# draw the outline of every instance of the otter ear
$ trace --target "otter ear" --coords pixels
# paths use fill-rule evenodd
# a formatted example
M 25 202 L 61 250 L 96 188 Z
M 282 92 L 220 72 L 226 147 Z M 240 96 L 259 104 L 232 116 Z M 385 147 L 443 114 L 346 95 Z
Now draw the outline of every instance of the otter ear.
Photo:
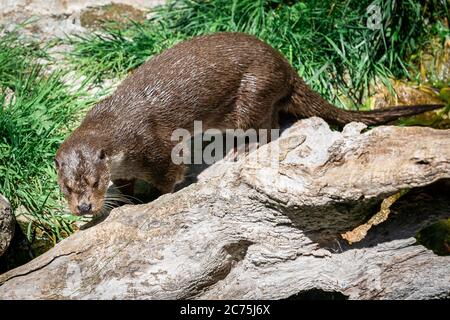
M 106 153 L 104 149 L 101 149 L 99 153 L 99 158 L 100 160 L 104 160 L 108 158 L 107 157 Z
M 58 171 L 60 167 L 60 165 L 57 159 L 55 157 L 54 162 L 55 166 Z

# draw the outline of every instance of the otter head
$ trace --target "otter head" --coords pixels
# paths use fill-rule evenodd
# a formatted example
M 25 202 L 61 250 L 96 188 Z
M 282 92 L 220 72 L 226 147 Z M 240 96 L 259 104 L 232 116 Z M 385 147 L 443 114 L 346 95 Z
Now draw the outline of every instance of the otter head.
M 58 182 L 61 190 L 68 202 L 70 210 L 73 214 L 79 215 L 92 214 L 96 214 L 103 208 L 105 196 L 109 183 L 108 157 L 103 149 L 85 145 L 75 146 L 70 143 L 64 143 L 57 152 L 55 163 L 58 173 Z

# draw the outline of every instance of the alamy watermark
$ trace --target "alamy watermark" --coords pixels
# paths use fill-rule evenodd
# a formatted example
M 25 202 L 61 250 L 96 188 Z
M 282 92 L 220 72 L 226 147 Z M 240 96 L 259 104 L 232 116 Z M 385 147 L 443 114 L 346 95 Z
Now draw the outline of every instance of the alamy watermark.
M 366 11 L 368 15 L 366 26 L 370 29 L 373 30 L 378 30 L 382 28 L 382 15 L 381 8 L 378 4 L 372 3 L 367 7 Z
M 258 158 L 259 154 L 254 152 L 260 147 L 266 145 L 264 152 L 264 159 L 277 159 L 278 152 L 277 148 L 277 144 L 267 144 L 271 141 L 277 140 L 280 135 L 280 129 L 249 129 L 244 131 L 243 129 L 227 129 L 223 130 L 211 128 L 204 131 L 202 121 L 194 121 L 194 128 L 193 132 L 181 128 L 174 130 L 170 140 L 176 144 L 171 153 L 171 159 L 174 164 L 212 164 L 223 159 L 234 161 L 244 154 Z M 274 161 L 273 165 L 278 165 L 278 161 Z M 232 156 L 226 157 L 231 152 Z

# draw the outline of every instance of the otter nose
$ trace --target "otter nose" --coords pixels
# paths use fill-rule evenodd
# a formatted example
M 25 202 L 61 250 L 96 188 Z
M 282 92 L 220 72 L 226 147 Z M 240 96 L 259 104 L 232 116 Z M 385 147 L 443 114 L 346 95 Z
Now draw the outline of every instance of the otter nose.
M 91 212 L 92 206 L 91 204 L 82 203 L 82 204 L 77 206 L 77 208 L 81 215 L 82 214 L 89 214 Z

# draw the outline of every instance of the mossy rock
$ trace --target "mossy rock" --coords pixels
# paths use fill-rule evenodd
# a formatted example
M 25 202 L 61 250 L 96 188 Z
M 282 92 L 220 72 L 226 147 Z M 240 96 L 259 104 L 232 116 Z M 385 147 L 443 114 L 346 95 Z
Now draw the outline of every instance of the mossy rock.
M 139 22 L 143 22 L 146 17 L 146 12 L 142 10 L 136 8 L 130 5 L 124 4 L 110 4 L 105 6 L 97 7 L 90 7 L 82 11 L 80 17 L 80 22 L 81 26 L 92 29 L 101 28 L 107 23 L 113 21 L 119 24 L 127 24 L 131 20 Z

